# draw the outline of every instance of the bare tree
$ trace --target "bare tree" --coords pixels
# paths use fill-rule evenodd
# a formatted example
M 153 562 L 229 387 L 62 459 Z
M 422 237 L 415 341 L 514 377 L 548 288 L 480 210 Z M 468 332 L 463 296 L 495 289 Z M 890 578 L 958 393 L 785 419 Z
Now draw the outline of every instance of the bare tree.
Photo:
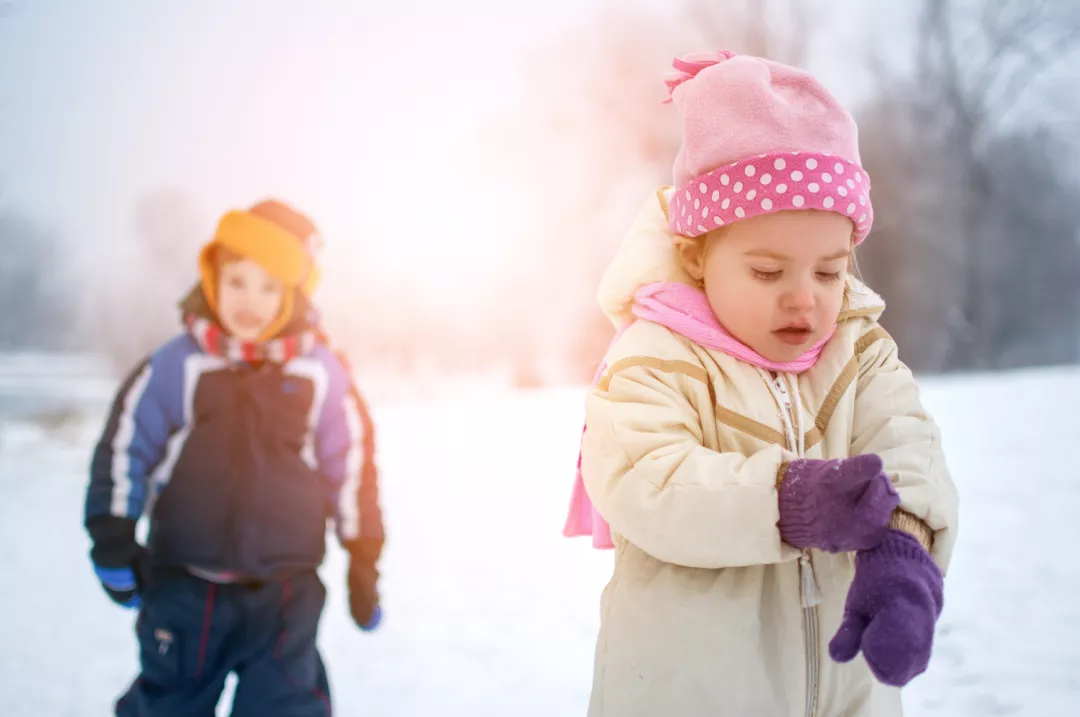
M 133 229 L 137 242 L 137 248 L 148 268 L 169 284 L 168 290 L 179 290 L 183 285 L 191 282 L 194 276 L 194 259 L 199 249 L 212 235 L 214 227 L 201 225 L 190 199 L 182 192 L 175 189 L 162 189 L 146 195 L 136 204 L 133 219 Z
M 1001 194 L 1002 184 L 994 179 L 997 142 L 1020 124 L 1024 131 L 1037 130 L 1050 119 L 1033 116 L 1036 110 L 1052 106 L 1045 98 L 1050 80 L 1062 79 L 1071 84 L 1073 98 L 1080 87 L 1074 69 L 1080 47 L 1080 6 L 1070 0 L 999 0 L 967 3 L 956 0 L 924 0 L 919 23 L 918 83 L 924 98 L 919 107 L 924 129 L 935 128 L 943 144 L 955 155 L 961 187 L 959 210 L 963 268 L 954 343 L 945 368 L 988 368 L 994 366 L 994 334 L 1002 319 L 996 277 L 1001 271 L 999 262 L 1009 251 L 989 239 L 1001 234 L 1003 209 L 1012 198 Z M 1050 157 L 1047 171 L 1040 186 L 1060 184 Z M 1068 232 L 1057 241 L 1075 243 L 1075 232 Z M 1063 110 L 1075 117 L 1079 106 L 1075 102 Z M 1001 237 L 1002 242 L 1017 241 L 1020 237 Z
M 534 60 L 525 67 L 528 100 L 508 121 L 512 135 L 498 154 L 501 168 L 509 155 L 524 172 L 515 177 L 532 197 L 529 215 L 538 219 L 525 228 L 521 265 L 507 271 L 507 290 L 519 297 L 519 306 L 544 307 L 544 323 L 532 325 L 517 361 L 553 361 L 569 367 L 574 380 L 588 379 L 611 337 L 611 327 L 597 309 L 593 296 L 601 275 L 638 208 L 652 190 L 671 182 L 671 167 L 680 142 L 677 113 L 661 101 L 668 95 L 662 82 L 673 58 L 694 51 L 725 48 L 799 64 L 804 61 L 811 40 L 810 3 L 805 0 L 684 0 L 653 12 L 633 7 L 611 6 L 586 26 L 538 49 Z M 519 367 L 522 374 L 542 373 L 542 368 Z M 524 132 L 532 140 L 524 145 L 518 141 Z
M 100 287 L 96 294 L 100 302 L 86 324 L 90 334 L 84 338 L 91 348 L 101 351 L 110 358 L 117 370 L 123 371 L 180 330 L 178 303 L 197 278 L 196 256 L 199 248 L 211 235 L 213 228 L 200 222 L 192 204 L 182 192 L 174 189 L 162 189 L 143 196 L 134 207 L 132 241 L 120 257 L 109 257 L 107 266 L 89 267 Z
M 1080 202 L 1080 183 L 1066 172 L 1076 164 L 1060 162 L 1072 152 L 1060 138 L 1042 129 L 1000 138 L 989 145 L 987 166 L 995 201 L 987 207 L 986 229 L 993 245 L 1000 248 L 990 265 L 994 273 L 983 281 L 994 288 L 985 299 L 990 302 L 993 321 L 982 343 L 988 347 L 987 367 L 996 369 L 1039 364 L 1075 363 L 1080 360 Z
M 958 320 L 954 312 L 962 296 L 962 288 L 955 279 L 964 262 L 961 243 L 955 240 L 964 230 L 956 207 L 966 189 L 957 169 L 960 165 L 950 147 L 928 139 L 913 112 L 912 98 L 919 90 L 909 84 L 892 83 L 863 108 L 858 115 L 863 163 L 871 178 L 876 221 L 870 238 L 858 251 L 859 265 L 867 282 L 885 297 L 889 307 L 882 321 L 901 347 L 903 360 L 918 370 L 939 370 L 947 364 Z
M 0 314 L 0 348 L 66 348 L 69 344 L 73 316 L 74 288 L 68 280 L 57 237 L 29 218 L 6 209 L 0 216 L 0 253 L 5 259 L 0 265 L 0 305 L 5 308 Z
M 1080 117 L 1075 66 L 1080 40 L 1080 7 L 1068 0 L 975 2 L 966 0 L 923 0 L 917 11 L 918 42 L 911 76 L 896 71 L 894 63 L 876 62 L 879 93 L 859 114 L 865 160 L 874 182 L 874 201 L 878 210 L 874 237 L 863 250 L 862 263 L 870 280 L 891 302 L 884 323 L 897 337 L 909 363 L 922 370 L 983 369 L 1074 360 L 1080 343 L 1080 248 L 1077 244 L 1076 177 L 1069 174 L 1077 148 L 1075 134 L 1064 129 Z M 1054 297 L 1049 306 L 1031 291 Z M 1024 286 L 1018 277 L 1037 280 L 1033 287 Z M 1016 314 L 1017 305 L 1030 313 L 1026 317 Z

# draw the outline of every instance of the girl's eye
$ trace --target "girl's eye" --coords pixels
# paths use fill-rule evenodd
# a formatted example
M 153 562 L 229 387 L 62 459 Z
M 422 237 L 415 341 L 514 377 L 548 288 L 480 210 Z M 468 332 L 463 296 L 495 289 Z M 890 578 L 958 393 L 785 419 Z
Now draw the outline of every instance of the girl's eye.
M 752 272 L 755 278 L 762 281 L 774 281 L 780 278 L 783 272 L 779 270 L 773 271 L 764 271 L 756 269 L 752 269 Z
M 828 283 L 839 281 L 842 276 L 842 272 L 836 271 L 838 272 L 817 272 L 817 276 L 819 280 Z
M 229 279 L 228 284 L 231 288 L 238 289 L 243 289 L 245 285 L 243 280 L 237 277 L 233 277 Z

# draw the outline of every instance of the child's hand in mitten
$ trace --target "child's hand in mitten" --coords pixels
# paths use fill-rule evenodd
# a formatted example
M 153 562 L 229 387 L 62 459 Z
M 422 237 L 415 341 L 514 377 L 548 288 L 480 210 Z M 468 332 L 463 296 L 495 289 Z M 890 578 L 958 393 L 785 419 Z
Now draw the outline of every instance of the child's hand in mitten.
M 139 609 L 142 603 L 141 594 L 147 585 L 145 576 L 149 553 L 135 538 L 135 521 L 111 516 L 100 516 L 91 520 L 87 526 L 93 542 L 91 557 L 95 573 L 109 598 L 119 605 L 133 609 Z
M 798 459 L 786 467 L 779 489 L 780 533 L 784 541 L 800 549 L 816 549 L 834 553 L 867 549 L 878 545 L 885 536 L 890 515 L 899 504 L 899 498 L 883 470 L 882 460 L 876 455 L 866 454 L 843 460 Z
M 356 544 L 350 547 L 350 560 L 348 578 L 350 612 L 354 620 L 360 629 L 366 632 L 374 631 L 381 622 L 382 614 L 377 587 L 377 583 L 379 574 L 376 565 L 381 549 L 381 542 L 361 538 Z
M 884 684 L 901 687 L 926 670 L 931 656 L 935 624 L 943 605 L 943 576 L 930 555 L 915 539 L 902 531 L 889 530 L 885 539 L 878 547 L 857 553 L 855 576 L 847 597 L 843 621 L 829 648 L 831 657 L 838 662 L 849 662 L 861 651 L 873 674 Z

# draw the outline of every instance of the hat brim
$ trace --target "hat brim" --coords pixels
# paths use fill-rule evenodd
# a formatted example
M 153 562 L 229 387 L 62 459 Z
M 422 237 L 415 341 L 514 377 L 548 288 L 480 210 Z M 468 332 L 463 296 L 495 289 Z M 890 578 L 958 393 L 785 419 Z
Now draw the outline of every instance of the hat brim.
M 677 189 L 670 202 L 669 225 L 672 232 L 686 237 L 696 237 L 730 224 L 757 216 L 782 211 L 817 210 L 839 213 L 849 218 L 854 226 L 853 241 L 857 246 L 869 234 L 873 220 L 869 177 L 859 165 L 830 154 L 807 152 L 781 152 L 747 158 L 696 177 Z

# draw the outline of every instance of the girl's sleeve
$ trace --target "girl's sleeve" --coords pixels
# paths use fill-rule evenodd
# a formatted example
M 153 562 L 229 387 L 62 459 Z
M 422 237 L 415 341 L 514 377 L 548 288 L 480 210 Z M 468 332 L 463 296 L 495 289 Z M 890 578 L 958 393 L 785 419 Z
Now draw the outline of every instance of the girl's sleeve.
M 784 562 L 796 558 L 799 552 L 782 541 L 777 525 L 779 517 L 777 478 L 783 464 L 793 456 L 776 445 L 750 455 L 714 451 L 704 446 L 699 416 L 688 396 L 709 390 L 693 372 L 680 370 L 681 361 L 619 361 L 586 400 L 586 431 L 582 442 L 582 476 L 590 499 L 615 533 L 659 560 L 688 567 L 717 568 Z
M 930 552 L 943 570 L 947 568 L 955 542 L 958 516 L 958 495 L 946 465 L 938 426 L 922 406 L 919 389 L 912 373 L 898 357 L 896 344 L 884 329 L 874 324 L 859 342 L 865 348 L 859 356 L 858 378 L 853 425 L 851 454 L 876 453 L 883 459 L 884 467 L 901 498 L 901 506 L 893 516 L 892 526 L 914 535 Z

